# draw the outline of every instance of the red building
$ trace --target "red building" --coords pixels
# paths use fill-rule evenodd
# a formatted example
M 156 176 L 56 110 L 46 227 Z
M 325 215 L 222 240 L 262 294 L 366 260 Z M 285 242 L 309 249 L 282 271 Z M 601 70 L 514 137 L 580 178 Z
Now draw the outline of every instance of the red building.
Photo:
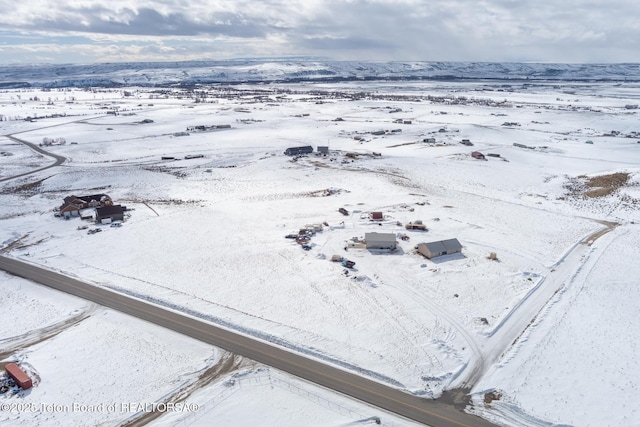
M 8 374 L 16 383 L 18 385 L 23 389 L 28 389 L 32 387 L 32 381 L 29 377 L 16 363 L 10 363 L 5 366 L 5 369 Z

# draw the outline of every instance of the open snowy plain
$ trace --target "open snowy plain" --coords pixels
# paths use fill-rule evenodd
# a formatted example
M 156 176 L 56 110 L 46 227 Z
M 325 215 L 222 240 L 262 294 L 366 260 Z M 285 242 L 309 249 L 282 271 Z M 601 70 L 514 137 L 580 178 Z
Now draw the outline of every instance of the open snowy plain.
M 630 402 L 640 383 L 637 342 L 640 265 L 637 254 L 640 241 L 640 128 L 637 109 L 640 85 L 605 83 L 503 83 L 479 82 L 373 82 L 242 85 L 176 89 L 18 89 L 0 91 L 0 180 L 45 166 L 53 161 L 8 136 L 36 144 L 62 137 L 67 143 L 42 148 L 68 159 L 63 165 L 24 177 L 0 181 L 0 238 L 2 253 L 211 321 L 430 399 L 459 387 L 471 393 L 474 412 L 501 425 L 640 426 L 640 411 Z M 0 396 L 0 401 L 66 405 L 150 401 L 196 401 L 207 410 L 162 415 L 153 421 L 163 425 L 216 422 L 220 425 L 270 425 L 345 425 L 358 420 L 373 421 L 382 412 L 246 361 L 230 361 L 223 351 L 4 274 L 0 304 L 12 323 L 0 326 L 2 361 L 20 360 L 37 376 L 36 386 L 26 394 Z M 105 193 L 129 209 L 122 227 L 98 226 L 103 232 L 87 235 L 87 221 L 54 217 L 65 196 Z M 457 238 L 463 246 L 462 253 L 428 260 L 415 251 L 417 243 Z M 76 415 L 75 423 L 121 424 L 137 413 L 121 407 L 117 413 L 97 410 Z M 54 412 L 0 412 L 0 421 L 58 425 L 61 419 Z M 397 234 L 397 251 L 367 250 L 355 241 L 372 231 Z M 286 236 L 309 224 L 324 224 L 306 251 Z M 285 156 L 286 147 L 329 146 L 328 155 Z M 334 254 L 356 261 L 353 271 L 329 260 Z M 421 219 L 429 231 L 406 230 L 404 224 Z M 381 419 L 392 426 L 411 423 L 386 414 Z M 226 367 L 211 380 L 201 373 L 222 364 Z M 195 126 L 219 126 L 208 132 L 188 130 Z M 370 221 L 371 212 L 383 212 L 383 221 Z M 473 150 L 485 154 L 483 161 L 471 157 Z

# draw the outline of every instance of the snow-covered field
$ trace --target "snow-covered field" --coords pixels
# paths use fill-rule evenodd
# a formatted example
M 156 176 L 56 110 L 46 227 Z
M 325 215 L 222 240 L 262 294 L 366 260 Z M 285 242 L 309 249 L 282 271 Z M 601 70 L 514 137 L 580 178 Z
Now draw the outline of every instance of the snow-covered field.
M 636 256 L 640 192 L 640 137 L 637 110 L 638 89 L 614 84 L 558 84 L 428 83 L 408 82 L 237 86 L 203 90 L 200 94 L 174 89 L 81 90 L 77 89 L 0 91 L 1 133 L 38 144 L 45 138 L 64 138 L 67 143 L 44 148 L 68 159 L 62 166 L 1 183 L 0 239 L 7 254 L 222 324 L 425 397 L 437 397 L 446 389 L 474 385 L 475 411 L 505 424 L 639 425 L 640 416 L 632 405 L 617 406 L 639 386 L 632 333 L 639 326 L 631 303 L 639 275 Z M 104 193 L 131 209 L 122 228 L 99 226 L 104 232 L 88 235 L 80 219 L 63 220 L 52 215 L 65 196 Z M 147 369 L 164 368 L 143 385 L 162 395 L 184 374 L 204 367 L 214 351 L 198 344 L 182 345 L 173 333 L 154 344 L 171 349 L 143 348 L 143 352 L 163 351 L 170 362 L 149 359 Z M 89 319 L 128 343 L 135 336 L 116 315 L 86 304 L 63 309 L 50 304 L 45 292 L 29 303 L 50 314 L 51 324 L 89 309 Z M 0 179 L 46 165 L 47 159 L 5 137 L 1 140 Z M 243 425 L 243 406 L 262 400 L 264 381 L 260 387 L 235 393 L 211 411 Z M 462 253 L 428 261 L 414 251 L 418 243 L 455 238 L 463 244 Z M 587 178 L 622 172 L 629 179 L 604 197 L 583 197 Z M 368 250 L 348 243 L 373 231 L 397 234 L 399 247 L 395 252 Z M 311 239 L 309 252 L 285 237 L 308 224 L 324 224 L 323 230 Z M 44 378 L 48 340 L 31 347 L 24 360 Z M 329 146 L 330 154 L 292 158 L 282 154 L 287 146 Z M 357 263 L 349 272 L 328 259 L 336 253 Z M 287 422 L 273 406 L 270 425 L 299 424 L 295 415 Z M 54 340 L 80 340 L 85 329 L 63 331 Z M 180 134 L 197 125 L 231 125 L 214 131 Z M 33 328 L 29 322 L 3 332 L 3 337 L 21 335 Z M 421 219 L 430 231 L 408 231 L 403 224 Z M 498 389 L 503 398 L 484 405 L 484 393 Z M 96 398 L 96 393 L 81 388 L 66 396 Z M 87 363 L 65 343 L 72 357 L 75 368 Z M 196 362 L 187 363 L 180 351 L 194 351 Z M 369 212 L 383 212 L 384 221 L 369 221 Z M 93 339 L 93 352 L 113 343 Z M 60 387 L 61 378 L 47 374 L 51 387 Z M 27 304 L 13 284 L 13 301 Z M 474 149 L 486 155 L 486 161 L 470 157 Z M 30 122 L 20 119 L 55 115 Z M 459 144 L 469 138 L 474 147 Z M 498 261 L 486 259 L 494 251 Z
M 640 410 L 630 402 L 639 384 L 639 370 L 637 333 L 639 322 L 637 318 L 638 270 L 628 265 L 637 259 L 637 249 L 640 245 L 640 229 L 637 225 L 618 229 L 599 240 L 587 255 L 583 266 L 563 289 L 553 299 L 521 339 L 487 375 L 476 388 L 479 392 L 474 398 L 480 403 L 484 392 L 495 390 L 502 395 L 501 400 L 493 402 L 481 411 L 491 419 L 507 424 L 536 425 L 623 426 L 640 426 Z
M 14 321 L 3 323 L 0 344 L 0 366 L 9 361 L 17 361 L 33 380 L 35 388 L 14 395 L 12 390 L 0 396 L 0 424 L 28 426 L 87 425 L 120 425 L 138 420 L 157 426 L 196 425 L 251 426 L 259 419 L 261 425 L 343 425 L 356 422 L 361 425 L 375 425 L 376 419 L 384 420 L 385 425 L 411 426 L 415 424 L 383 411 L 355 401 L 269 368 L 260 366 L 176 333 L 19 278 L 1 272 L 3 296 L 0 302 L 3 313 L 10 313 Z M 19 306 L 23 313 L 14 313 Z M 252 406 L 260 409 L 246 411 Z

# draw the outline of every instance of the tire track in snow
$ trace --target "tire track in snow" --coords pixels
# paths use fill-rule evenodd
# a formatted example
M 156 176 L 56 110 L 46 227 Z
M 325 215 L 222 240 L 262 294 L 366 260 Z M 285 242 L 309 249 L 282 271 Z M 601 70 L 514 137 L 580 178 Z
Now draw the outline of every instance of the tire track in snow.
M 96 310 L 98 306 L 96 304 L 90 303 L 76 314 L 61 321 L 45 327 L 33 330 L 23 334 L 3 339 L 0 340 L 0 360 L 4 359 L 15 353 L 19 349 L 24 349 L 54 337 L 67 329 L 83 321 L 92 315 Z

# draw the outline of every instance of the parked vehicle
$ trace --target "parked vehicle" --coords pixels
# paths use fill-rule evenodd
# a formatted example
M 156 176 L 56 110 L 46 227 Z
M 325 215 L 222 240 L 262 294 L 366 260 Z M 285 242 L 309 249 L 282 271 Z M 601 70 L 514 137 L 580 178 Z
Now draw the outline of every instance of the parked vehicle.
M 347 268 L 353 268 L 355 266 L 355 262 L 345 259 L 342 260 L 342 265 Z

